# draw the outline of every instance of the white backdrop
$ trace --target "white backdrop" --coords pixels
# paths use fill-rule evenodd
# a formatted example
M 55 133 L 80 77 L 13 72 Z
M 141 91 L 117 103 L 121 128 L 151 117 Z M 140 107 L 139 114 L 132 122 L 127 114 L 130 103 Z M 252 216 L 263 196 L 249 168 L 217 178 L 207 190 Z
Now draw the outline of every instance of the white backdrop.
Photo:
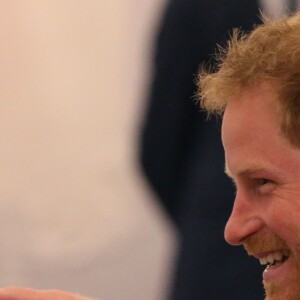
M 57 288 L 81 293 L 106 300 L 162 300 L 168 281 L 175 244 L 174 232 L 148 193 L 136 167 L 136 132 L 143 109 L 145 88 L 150 71 L 149 63 L 151 38 L 164 3 L 158 0 L 0 0 L 0 202 L 0 286 L 17 285 L 41 288 Z

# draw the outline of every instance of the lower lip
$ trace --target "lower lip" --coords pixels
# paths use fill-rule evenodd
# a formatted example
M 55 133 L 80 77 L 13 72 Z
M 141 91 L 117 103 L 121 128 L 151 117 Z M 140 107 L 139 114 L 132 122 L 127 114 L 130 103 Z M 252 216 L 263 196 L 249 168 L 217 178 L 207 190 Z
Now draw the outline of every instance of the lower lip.
M 278 280 L 283 277 L 289 274 L 290 272 L 290 268 L 292 267 L 292 263 L 290 258 L 289 258 L 282 264 L 278 266 L 271 268 L 265 269 L 263 273 L 263 279 L 265 283 L 270 282 L 276 280 Z

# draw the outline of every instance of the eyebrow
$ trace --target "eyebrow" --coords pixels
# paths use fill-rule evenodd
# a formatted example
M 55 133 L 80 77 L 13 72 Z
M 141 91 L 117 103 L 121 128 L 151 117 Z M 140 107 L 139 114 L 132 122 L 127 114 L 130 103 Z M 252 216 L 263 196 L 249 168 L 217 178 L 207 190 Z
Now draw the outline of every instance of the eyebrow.
M 266 171 L 265 168 L 264 168 L 258 166 L 254 165 L 252 166 L 241 170 L 236 174 L 239 176 L 247 175 L 256 173 Z M 233 179 L 233 175 L 232 174 L 228 168 L 227 164 L 225 164 L 225 169 L 224 171 L 227 176 Z

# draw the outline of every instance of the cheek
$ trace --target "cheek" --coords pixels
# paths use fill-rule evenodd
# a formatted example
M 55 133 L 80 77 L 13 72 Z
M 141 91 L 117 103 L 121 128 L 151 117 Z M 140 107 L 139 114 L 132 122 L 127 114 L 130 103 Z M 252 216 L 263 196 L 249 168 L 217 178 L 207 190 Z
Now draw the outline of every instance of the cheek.
M 265 210 L 265 221 L 268 228 L 274 233 L 284 240 L 285 240 L 289 247 L 300 250 L 300 194 L 297 202 L 293 197 L 289 198 L 284 197 L 277 198 L 272 200 L 272 204 Z

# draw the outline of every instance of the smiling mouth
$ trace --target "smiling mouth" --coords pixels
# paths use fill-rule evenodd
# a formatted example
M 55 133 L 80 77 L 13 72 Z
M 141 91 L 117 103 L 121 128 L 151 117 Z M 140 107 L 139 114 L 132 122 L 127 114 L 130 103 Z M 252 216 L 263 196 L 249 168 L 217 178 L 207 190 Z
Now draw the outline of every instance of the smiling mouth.
M 282 250 L 280 250 L 269 253 L 259 258 L 260 264 L 263 265 L 267 265 L 266 270 L 277 267 L 283 264 L 290 256 L 290 250 L 286 249 Z

